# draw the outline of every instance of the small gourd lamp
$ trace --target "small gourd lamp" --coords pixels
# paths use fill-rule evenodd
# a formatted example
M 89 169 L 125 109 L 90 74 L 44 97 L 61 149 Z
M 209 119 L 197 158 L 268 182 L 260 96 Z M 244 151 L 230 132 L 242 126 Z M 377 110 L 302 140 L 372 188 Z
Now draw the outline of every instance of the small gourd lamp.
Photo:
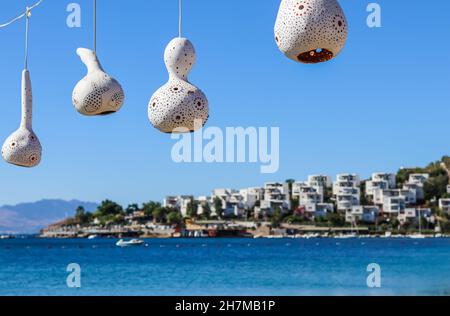
M 98 59 L 96 52 L 96 0 L 94 0 L 94 50 L 82 48 L 77 49 L 77 53 L 87 68 L 88 74 L 75 86 L 72 96 L 73 105 L 79 113 L 87 116 L 106 115 L 114 113 L 120 110 L 123 105 L 125 97 L 124 91 L 118 81 L 107 74 L 103 69 Z
M 163 133 L 179 133 L 194 132 L 205 125 L 209 117 L 209 108 L 208 101 L 204 93 L 198 88 L 188 81 L 188 75 L 195 63 L 196 59 L 195 49 L 189 40 L 181 36 L 181 28 L 182 4 L 180 0 L 180 28 L 179 37 L 172 40 L 165 49 L 164 59 L 169 75 L 169 81 L 157 91 L 151 98 L 148 107 L 148 113 L 149 119 L 152 125 Z
M 30 11 L 27 8 L 26 19 L 26 47 L 25 68 L 22 73 L 22 85 L 21 89 L 22 103 L 22 117 L 19 129 L 9 136 L 2 146 L 2 157 L 7 162 L 14 165 L 31 168 L 36 166 L 40 163 L 42 154 L 42 147 L 38 138 L 34 132 L 32 126 L 32 88 L 27 59 L 28 59 L 28 35 Z
M 301 63 L 319 63 L 329 61 L 338 55 L 345 45 L 347 39 L 348 27 L 346 19 L 343 11 L 337 0 L 281 0 L 281 3 L 275 27 L 275 39 L 279 48 L 287 57 Z

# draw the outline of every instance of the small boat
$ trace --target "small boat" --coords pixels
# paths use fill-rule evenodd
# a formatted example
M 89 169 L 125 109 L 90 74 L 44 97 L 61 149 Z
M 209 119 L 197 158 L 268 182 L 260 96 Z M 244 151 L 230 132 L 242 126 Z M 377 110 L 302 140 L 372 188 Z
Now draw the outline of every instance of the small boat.
M 425 239 L 426 237 L 425 235 L 421 234 L 413 234 L 415 235 L 411 235 L 410 238 L 413 239 Z
M 341 234 L 334 237 L 337 239 L 350 239 L 359 237 L 356 235 L 358 234 L 353 233 L 351 234 Z
M 89 235 L 88 238 L 88 240 L 92 240 L 98 238 L 98 235 Z
M 145 245 L 143 240 L 133 239 L 129 241 L 125 241 L 122 239 L 116 243 L 116 246 L 121 247 L 139 246 Z

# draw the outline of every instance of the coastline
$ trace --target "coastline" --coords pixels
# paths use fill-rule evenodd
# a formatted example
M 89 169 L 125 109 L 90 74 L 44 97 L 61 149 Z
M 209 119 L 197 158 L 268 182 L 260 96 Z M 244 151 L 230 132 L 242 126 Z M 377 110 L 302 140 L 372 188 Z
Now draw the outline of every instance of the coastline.
M 450 238 L 450 234 L 443 234 L 430 231 L 425 232 L 413 231 L 407 233 L 377 232 L 372 231 L 367 227 L 325 227 L 302 225 L 283 225 L 279 228 L 273 228 L 268 225 L 263 225 L 252 222 L 248 222 L 248 224 L 255 227 L 262 225 L 257 228 L 246 229 L 235 222 L 229 222 L 219 227 L 211 227 L 208 225 L 198 225 L 181 229 L 178 227 L 158 225 L 159 230 L 154 230 L 147 227 L 131 227 L 123 226 L 112 229 L 88 227 L 84 228 L 80 227 L 72 228 L 55 227 L 42 230 L 42 232 L 35 237 L 45 239 L 88 239 L 107 238 L 114 239 L 129 238 L 152 239 L 207 239 L 234 238 L 257 239 L 261 238 L 266 239 L 297 239 L 330 238 L 342 239 L 353 238 Z

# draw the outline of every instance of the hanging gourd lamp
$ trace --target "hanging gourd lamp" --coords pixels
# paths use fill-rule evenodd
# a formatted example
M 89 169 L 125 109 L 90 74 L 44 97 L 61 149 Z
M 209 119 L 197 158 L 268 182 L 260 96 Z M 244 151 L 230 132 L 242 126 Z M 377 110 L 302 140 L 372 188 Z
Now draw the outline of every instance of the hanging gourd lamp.
M 196 58 L 195 50 L 191 42 L 187 39 L 182 37 L 181 24 L 182 26 L 182 1 L 180 1 L 179 37 L 172 40 L 165 49 L 164 58 L 169 75 L 169 81 L 163 86 L 152 96 L 148 106 L 148 113 L 149 119 L 152 125 L 163 133 L 181 133 L 194 132 L 202 128 L 207 122 L 209 115 L 209 108 L 208 101 L 204 93 L 200 89 L 193 85 L 188 80 L 188 75 L 195 64 Z
M 281 3 L 275 27 L 275 40 L 280 50 L 288 57 L 298 62 L 311 64 L 325 62 L 330 60 L 337 56 L 343 48 L 346 42 L 348 30 L 347 22 L 342 9 L 337 0 L 281 0 Z
M 32 89 L 30 75 L 28 68 L 28 41 L 29 19 L 31 11 L 27 7 L 26 18 L 26 42 L 25 65 L 22 75 L 22 85 L 21 89 L 22 105 L 22 117 L 19 129 L 9 136 L 3 145 L 2 150 L 2 157 L 8 163 L 23 167 L 35 167 L 40 163 L 42 154 L 42 148 L 39 140 L 32 128 Z
M 106 115 L 117 112 L 123 105 L 125 97 L 124 91 L 118 81 L 107 74 L 103 69 L 98 59 L 96 52 L 96 0 L 94 0 L 94 50 L 83 48 L 77 49 L 77 53 L 87 68 L 88 74 L 78 83 L 74 89 L 72 97 L 73 104 L 79 113 L 87 116 Z

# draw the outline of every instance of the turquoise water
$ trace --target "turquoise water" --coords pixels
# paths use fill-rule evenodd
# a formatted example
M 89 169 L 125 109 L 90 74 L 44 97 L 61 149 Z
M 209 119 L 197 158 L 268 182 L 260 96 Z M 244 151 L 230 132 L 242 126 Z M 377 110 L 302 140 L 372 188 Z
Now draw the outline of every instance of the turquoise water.
M 148 246 L 139 248 L 118 248 L 114 246 L 116 240 L 99 239 L 95 240 L 56 240 L 24 239 L 24 240 L 0 240 L 0 295 L 306 295 L 450 295 L 450 239 L 413 240 L 409 239 L 312 239 L 308 240 L 298 239 L 192 239 L 146 240 Z M 66 286 L 66 266 L 74 262 L 81 266 L 81 289 L 71 289 Z M 366 281 L 368 274 L 366 270 L 370 263 L 378 263 L 381 267 L 382 288 L 378 289 L 368 289 Z

